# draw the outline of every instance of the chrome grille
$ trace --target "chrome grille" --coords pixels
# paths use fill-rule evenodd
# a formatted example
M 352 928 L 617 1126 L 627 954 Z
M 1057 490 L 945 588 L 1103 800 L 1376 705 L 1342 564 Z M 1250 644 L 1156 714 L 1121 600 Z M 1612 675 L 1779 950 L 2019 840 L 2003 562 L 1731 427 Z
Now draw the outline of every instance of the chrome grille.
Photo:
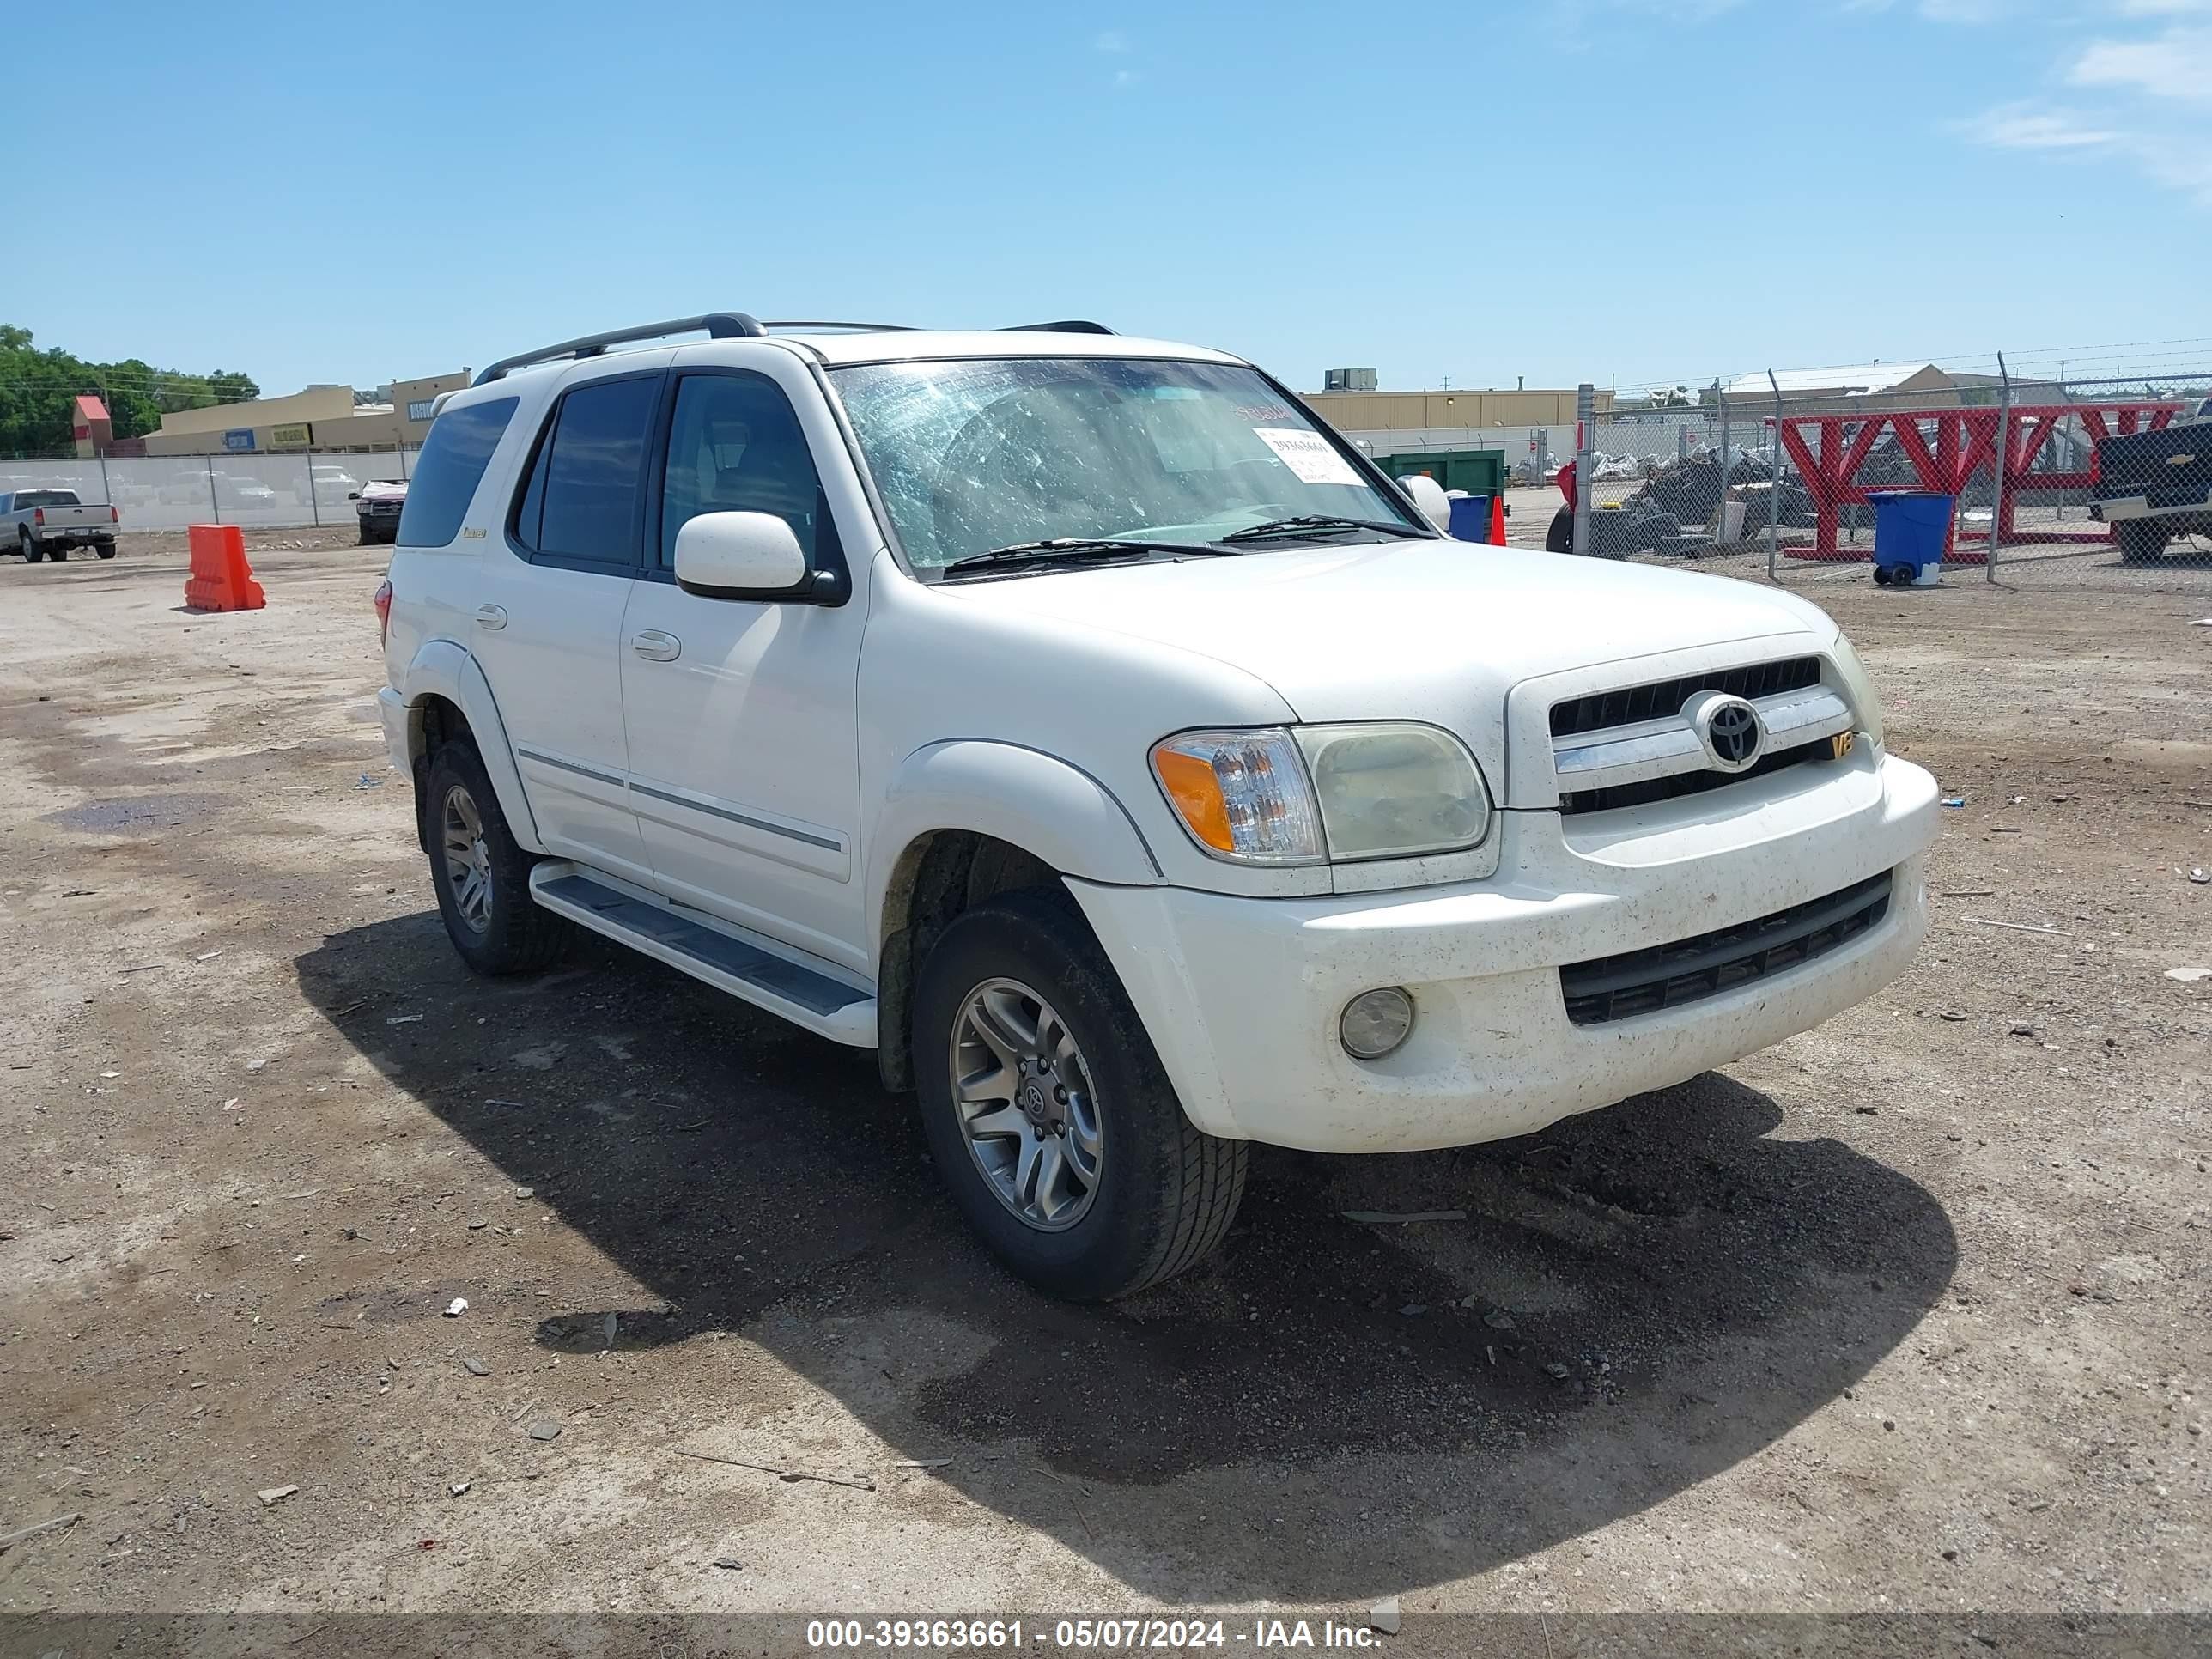
M 1736 774 L 1707 769 L 1677 773 L 1628 782 L 1579 790 L 1561 790 L 1560 812 L 1573 815 L 1649 805 L 1706 792 L 1805 763 L 1832 758 L 1834 739 L 1824 738 L 1816 741 L 1767 751 L 1755 764 Z
M 1807 762 L 1828 759 L 1849 751 L 1856 717 L 1843 693 L 1823 679 L 1824 658 L 1808 655 L 1717 670 L 1567 699 L 1549 709 L 1553 762 L 1561 812 L 1569 816 L 1638 806 L 1711 790 Z M 1758 716 L 1759 751 L 1750 765 L 1725 763 L 1708 743 L 1709 717 L 1699 710 L 1717 695 L 1747 702 Z
M 1553 705 L 1550 712 L 1550 731 L 1554 738 L 1579 736 L 1674 715 L 1694 695 L 1716 691 L 1754 700 L 1819 685 L 1821 679 L 1821 659 L 1816 656 L 1805 656 L 1717 671 L 1584 696 Z

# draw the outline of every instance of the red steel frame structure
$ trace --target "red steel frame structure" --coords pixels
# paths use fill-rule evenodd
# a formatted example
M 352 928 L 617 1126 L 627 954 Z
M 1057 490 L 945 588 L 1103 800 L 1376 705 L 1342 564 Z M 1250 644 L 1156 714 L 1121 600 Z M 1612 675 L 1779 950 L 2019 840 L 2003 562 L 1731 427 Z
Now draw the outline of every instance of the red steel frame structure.
M 2028 472 L 2067 417 L 2078 417 L 2093 444 L 2108 435 L 2163 428 L 2183 408 L 2171 402 L 2106 401 L 2016 406 L 2005 412 L 1990 406 L 1873 412 L 1784 415 L 1780 419 L 1779 440 L 1814 501 L 1816 519 L 1814 543 L 1781 550 L 1794 559 L 1834 562 L 1865 559 L 1867 550 L 1838 544 L 1841 509 L 1867 503 L 1869 492 L 1906 486 L 1860 483 L 1857 471 L 1887 432 L 1918 476 L 1918 489 L 1961 497 L 1975 470 L 1989 465 L 1996 453 L 2000 417 L 2009 422 L 1995 532 L 2002 543 L 2103 542 L 2110 538 L 2108 526 L 2086 520 L 2080 529 L 2014 530 L 2014 506 L 2019 489 L 2087 489 L 2094 480 L 2091 471 Z M 1946 556 L 1955 562 L 1978 563 L 1988 558 L 1989 532 L 1960 530 L 1954 518 L 1953 546 Z M 1983 547 L 1968 553 L 1956 544 L 1969 535 Z

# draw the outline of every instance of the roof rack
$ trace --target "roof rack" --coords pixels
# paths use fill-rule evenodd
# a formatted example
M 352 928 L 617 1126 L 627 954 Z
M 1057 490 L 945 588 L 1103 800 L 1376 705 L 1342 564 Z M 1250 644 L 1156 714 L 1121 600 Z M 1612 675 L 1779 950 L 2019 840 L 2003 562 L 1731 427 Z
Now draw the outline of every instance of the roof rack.
M 825 328 L 865 331 L 915 331 L 916 325 L 824 319 L 766 319 L 762 325 L 770 329 Z M 1112 334 L 1114 331 L 1097 322 L 1077 319 L 1013 325 L 1008 331 L 1053 331 Z
M 883 323 L 825 319 L 764 319 L 762 327 L 768 329 L 799 329 L 808 328 L 847 330 L 857 331 L 915 331 L 915 325 Z
M 472 384 L 481 386 L 497 380 L 517 368 L 566 357 L 580 359 L 601 355 L 610 345 L 656 339 L 674 334 L 704 331 L 715 339 L 758 337 L 767 333 L 764 325 L 746 313 L 725 311 L 586 336 L 499 360 L 480 373 Z
M 720 312 L 589 335 L 501 359 L 478 374 L 471 384 L 482 386 L 523 367 L 567 358 L 583 359 L 600 355 L 612 345 L 658 339 L 677 334 L 703 331 L 714 339 L 763 337 L 770 328 L 827 328 L 867 331 L 912 331 L 911 325 L 824 319 L 778 319 L 764 322 L 742 312 Z M 1070 319 L 1014 325 L 1007 331 L 1047 331 L 1112 335 L 1115 331 L 1093 320 Z

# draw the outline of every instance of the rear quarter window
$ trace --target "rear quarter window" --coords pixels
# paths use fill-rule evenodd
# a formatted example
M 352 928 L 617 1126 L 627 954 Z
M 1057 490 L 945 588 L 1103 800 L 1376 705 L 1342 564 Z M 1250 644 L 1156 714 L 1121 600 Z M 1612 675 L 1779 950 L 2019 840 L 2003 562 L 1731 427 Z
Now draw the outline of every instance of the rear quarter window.
M 507 398 L 451 408 L 440 414 L 432 426 L 413 472 L 396 538 L 398 544 L 416 546 L 445 546 L 455 539 L 491 456 L 517 408 L 519 398 Z

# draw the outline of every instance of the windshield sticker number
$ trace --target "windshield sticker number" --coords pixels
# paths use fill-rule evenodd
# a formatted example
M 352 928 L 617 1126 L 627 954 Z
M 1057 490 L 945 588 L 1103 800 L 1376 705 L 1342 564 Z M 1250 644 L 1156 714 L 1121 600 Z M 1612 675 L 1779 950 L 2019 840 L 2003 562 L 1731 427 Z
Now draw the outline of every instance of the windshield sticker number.
M 1253 428 L 1255 435 L 1269 447 L 1295 476 L 1308 484 L 1358 485 L 1362 481 L 1352 465 L 1318 433 L 1294 428 L 1259 427 Z

